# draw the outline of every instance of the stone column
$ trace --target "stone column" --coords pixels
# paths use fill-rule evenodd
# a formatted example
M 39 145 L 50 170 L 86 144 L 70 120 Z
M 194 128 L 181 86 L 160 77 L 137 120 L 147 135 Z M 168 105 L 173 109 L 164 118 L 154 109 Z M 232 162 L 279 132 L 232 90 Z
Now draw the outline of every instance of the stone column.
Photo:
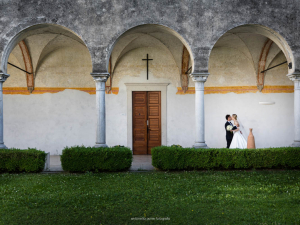
M 190 75 L 195 83 L 195 122 L 196 128 L 195 143 L 192 147 L 199 148 L 208 148 L 208 147 L 205 142 L 205 124 L 204 103 L 204 84 L 209 74 L 208 72 L 206 73 L 194 73 Z
M 105 83 L 110 75 L 109 73 L 91 73 L 96 83 L 96 104 L 97 118 L 96 139 L 96 143 L 94 147 L 107 147 L 106 142 L 106 121 L 105 100 Z
M 8 148 L 4 145 L 3 130 L 3 84 L 9 76 L 8 74 L 5 74 L 0 71 L 0 149 L 4 149 Z
M 294 82 L 294 136 L 295 134 L 293 145 L 292 143 L 292 147 L 300 147 L 300 72 L 295 72 L 291 74 L 286 75 Z

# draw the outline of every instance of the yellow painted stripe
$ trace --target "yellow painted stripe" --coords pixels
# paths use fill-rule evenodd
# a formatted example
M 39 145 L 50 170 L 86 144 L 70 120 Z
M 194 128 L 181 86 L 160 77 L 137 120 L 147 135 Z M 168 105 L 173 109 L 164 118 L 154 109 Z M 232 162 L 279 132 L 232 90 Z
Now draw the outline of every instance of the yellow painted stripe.
M 232 92 L 237 94 L 248 93 L 254 93 L 258 92 L 257 86 L 229 86 L 227 87 L 205 87 L 204 94 L 224 94 Z M 97 93 L 96 92 L 95 88 L 75 88 L 63 87 L 59 88 L 53 87 L 48 87 L 42 88 L 37 86 L 32 93 L 33 94 L 56 93 L 63 91 L 67 89 L 83 91 L 92 95 Z M 265 86 L 261 93 L 294 93 L 294 86 Z M 31 93 L 27 89 L 27 87 L 3 87 L 3 94 L 17 94 L 28 95 Z M 188 94 L 195 94 L 195 87 L 189 87 L 185 94 L 181 87 L 177 87 L 177 94 L 181 95 Z M 119 88 L 114 86 L 108 94 L 119 94 Z
M 204 92 L 206 94 L 224 94 L 232 92 L 237 94 L 248 93 L 254 93 L 259 92 L 259 91 L 256 86 L 230 86 L 226 87 L 205 87 Z M 265 86 L 263 90 L 262 89 L 262 93 L 293 93 L 294 91 L 294 86 Z M 189 94 L 195 94 L 195 88 L 193 87 L 189 87 L 187 91 L 184 93 L 181 87 L 177 87 L 177 93 L 175 93 L 180 95 Z
M 92 95 L 97 93 L 95 88 L 77 88 L 61 87 L 63 88 L 50 87 L 40 88 L 42 87 L 37 87 L 33 90 L 32 94 L 36 94 L 53 93 L 57 93 L 63 91 L 67 89 L 83 91 Z M 14 94 L 29 95 L 30 93 L 27 88 L 28 87 L 4 87 L 3 90 L 3 94 Z M 119 90 L 119 88 L 117 87 L 113 87 L 109 94 L 118 94 Z

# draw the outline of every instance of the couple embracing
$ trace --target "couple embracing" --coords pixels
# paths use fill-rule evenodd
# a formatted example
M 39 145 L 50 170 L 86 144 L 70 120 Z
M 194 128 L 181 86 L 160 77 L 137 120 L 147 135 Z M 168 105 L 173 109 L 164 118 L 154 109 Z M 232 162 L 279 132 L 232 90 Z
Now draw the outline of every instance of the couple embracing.
M 226 136 L 227 144 L 227 148 L 235 149 L 236 148 L 243 149 L 247 148 L 247 142 L 245 136 L 246 134 L 236 114 L 231 115 L 233 116 L 227 115 L 226 114 L 226 118 L 227 122 L 225 124 Z

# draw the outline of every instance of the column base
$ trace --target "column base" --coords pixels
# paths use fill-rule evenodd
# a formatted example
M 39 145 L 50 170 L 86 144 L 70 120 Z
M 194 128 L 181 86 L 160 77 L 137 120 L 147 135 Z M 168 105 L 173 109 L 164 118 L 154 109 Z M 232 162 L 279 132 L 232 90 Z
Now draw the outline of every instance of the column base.
M 209 148 L 206 144 L 205 142 L 201 143 L 195 143 L 193 146 L 193 148 L 205 148 L 203 149 Z
M 293 147 L 300 147 L 300 141 L 294 141 L 292 145 L 290 146 Z
M 97 144 L 97 142 L 94 146 L 95 148 L 104 147 L 109 147 L 105 144 Z
M 5 143 L 1 143 L 0 145 L 0 149 L 8 149 L 6 145 L 3 144 Z

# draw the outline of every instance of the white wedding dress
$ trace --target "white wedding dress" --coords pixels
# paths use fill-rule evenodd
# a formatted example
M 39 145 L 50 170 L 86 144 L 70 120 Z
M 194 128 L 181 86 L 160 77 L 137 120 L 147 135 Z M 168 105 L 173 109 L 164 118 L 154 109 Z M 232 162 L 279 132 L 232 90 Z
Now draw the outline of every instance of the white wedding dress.
M 243 149 L 247 148 L 247 142 L 243 135 L 241 134 L 240 130 L 238 131 L 234 131 L 233 130 L 234 134 L 230 147 L 230 149 L 234 149 L 238 148 L 239 149 Z

